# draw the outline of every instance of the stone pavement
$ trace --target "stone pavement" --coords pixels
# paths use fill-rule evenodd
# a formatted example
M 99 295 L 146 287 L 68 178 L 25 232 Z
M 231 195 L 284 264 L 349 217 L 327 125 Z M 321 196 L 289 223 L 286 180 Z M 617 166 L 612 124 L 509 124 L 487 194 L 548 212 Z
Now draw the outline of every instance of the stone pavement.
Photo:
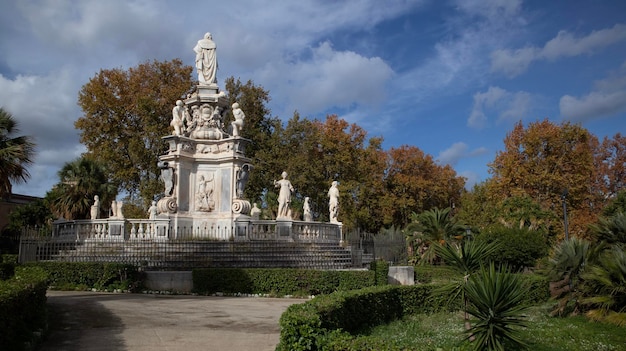
M 48 302 L 50 309 L 50 319 L 49 334 L 38 350 L 43 351 L 98 351 L 102 350 L 137 351 L 252 350 L 257 351 L 274 350 L 279 340 L 279 318 L 289 305 L 307 301 L 303 299 L 238 297 L 213 297 L 182 295 L 159 295 L 48 291 Z

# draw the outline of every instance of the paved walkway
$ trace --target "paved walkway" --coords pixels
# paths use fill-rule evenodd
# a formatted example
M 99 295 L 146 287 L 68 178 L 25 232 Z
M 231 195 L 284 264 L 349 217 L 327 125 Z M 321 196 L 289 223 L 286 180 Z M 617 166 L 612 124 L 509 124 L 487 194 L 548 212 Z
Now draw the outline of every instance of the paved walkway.
M 240 350 L 273 351 L 279 340 L 279 318 L 289 305 L 306 301 L 298 299 L 186 296 L 73 292 L 48 291 L 48 295 L 51 317 L 50 334 L 38 350 L 43 351 L 102 351 L 149 351 Z

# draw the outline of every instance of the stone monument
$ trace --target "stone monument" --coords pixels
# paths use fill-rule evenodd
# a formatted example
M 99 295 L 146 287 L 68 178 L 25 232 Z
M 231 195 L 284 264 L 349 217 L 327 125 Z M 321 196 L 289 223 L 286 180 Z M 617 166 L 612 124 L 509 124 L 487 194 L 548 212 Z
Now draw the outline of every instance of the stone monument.
M 194 48 L 199 81 L 194 91 L 185 98 L 175 102 L 172 111 L 172 134 L 163 138 L 169 145 L 167 153 L 159 157 L 158 165 L 161 170 L 161 178 L 165 185 L 163 196 L 156 205 L 158 213 L 169 218 L 172 227 L 177 229 L 177 236 L 185 236 L 226 240 L 231 236 L 237 221 L 247 224 L 250 219 L 251 206 L 249 201 L 243 198 L 245 186 L 252 168 L 251 160 L 245 156 L 245 148 L 251 141 L 239 136 L 245 115 L 236 102 L 232 107 L 235 119 L 232 123 L 232 133 L 226 132 L 224 119 L 226 112 L 231 108 L 224 92 L 220 91 L 217 81 L 217 57 L 216 46 L 210 33 L 206 33 Z

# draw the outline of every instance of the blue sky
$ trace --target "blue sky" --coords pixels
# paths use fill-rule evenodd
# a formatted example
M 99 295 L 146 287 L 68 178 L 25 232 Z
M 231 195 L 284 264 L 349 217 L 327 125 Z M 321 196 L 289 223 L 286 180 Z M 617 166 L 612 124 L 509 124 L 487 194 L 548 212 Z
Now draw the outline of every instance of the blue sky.
M 79 89 L 101 69 L 133 67 L 147 60 L 180 59 L 193 66 L 195 42 L 210 31 L 218 47 L 218 83 L 231 76 L 250 79 L 270 91 L 272 115 L 288 120 L 296 109 L 302 116 L 322 119 L 331 112 L 366 129 L 370 136 L 383 136 L 385 149 L 413 144 L 444 164 L 449 164 L 472 185 L 489 177 L 487 165 L 503 147 L 503 139 L 517 121 L 527 123 L 547 118 L 557 123 L 565 121 L 578 122 L 600 138 L 626 132 L 626 0 L 568 1 L 477 0 L 333 1 L 282 0 L 266 1 L 190 1 L 12 0 L 0 2 L 0 104 L 20 122 L 21 134 L 33 135 L 38 146 L 34 165 L 30 167 L 31 180 L 14 186 L 15 193 L 43 196 L 58 179 L 56 174 L 65 162 L 71 161 L 85 151 L 72 124 L 82 114 L 76 103 Z

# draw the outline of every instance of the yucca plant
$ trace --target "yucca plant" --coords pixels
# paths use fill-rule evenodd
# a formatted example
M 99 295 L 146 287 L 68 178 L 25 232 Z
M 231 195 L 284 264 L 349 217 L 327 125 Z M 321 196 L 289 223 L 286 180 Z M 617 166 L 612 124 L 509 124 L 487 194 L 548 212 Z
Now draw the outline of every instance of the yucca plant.
M 517 350 L 527 347 L 520 337 L 520 330 L 527 325 L 524 314 L 528 306 L 524 304 L 524 299 L 527 292 L 527 288 L 518 274 L 511 273 L 506 267 L 498 271 L 492 262 L 488 267 L 481 268 L 479 272 L 470 276 L 464 290 L 468 303 L 468 313 L 473 316 L 473 325 L 467 332 L 467 340 L 473 340 L 470 347 L 474 350 Z
M 464 293 L 465 286 L 470 276 L 479 270 L 481 266 L 487 263 L 487 259 L 499 248 L 499 244 L 466 240 L 461 244 L 452 244 L 448 242 L 443 245 L 439 244 L 434 244 L 434 250 L 447 266 L 456 271 L 463 276 L 463 280 L 451 283 L 443 286 L 441 291 L 450 297 L 450 302 L 456 300 L 460 295 L 463 302 L 464 312 L 465 328 L 470 330 L 470 324 L 467 312 L 467 300 Z

